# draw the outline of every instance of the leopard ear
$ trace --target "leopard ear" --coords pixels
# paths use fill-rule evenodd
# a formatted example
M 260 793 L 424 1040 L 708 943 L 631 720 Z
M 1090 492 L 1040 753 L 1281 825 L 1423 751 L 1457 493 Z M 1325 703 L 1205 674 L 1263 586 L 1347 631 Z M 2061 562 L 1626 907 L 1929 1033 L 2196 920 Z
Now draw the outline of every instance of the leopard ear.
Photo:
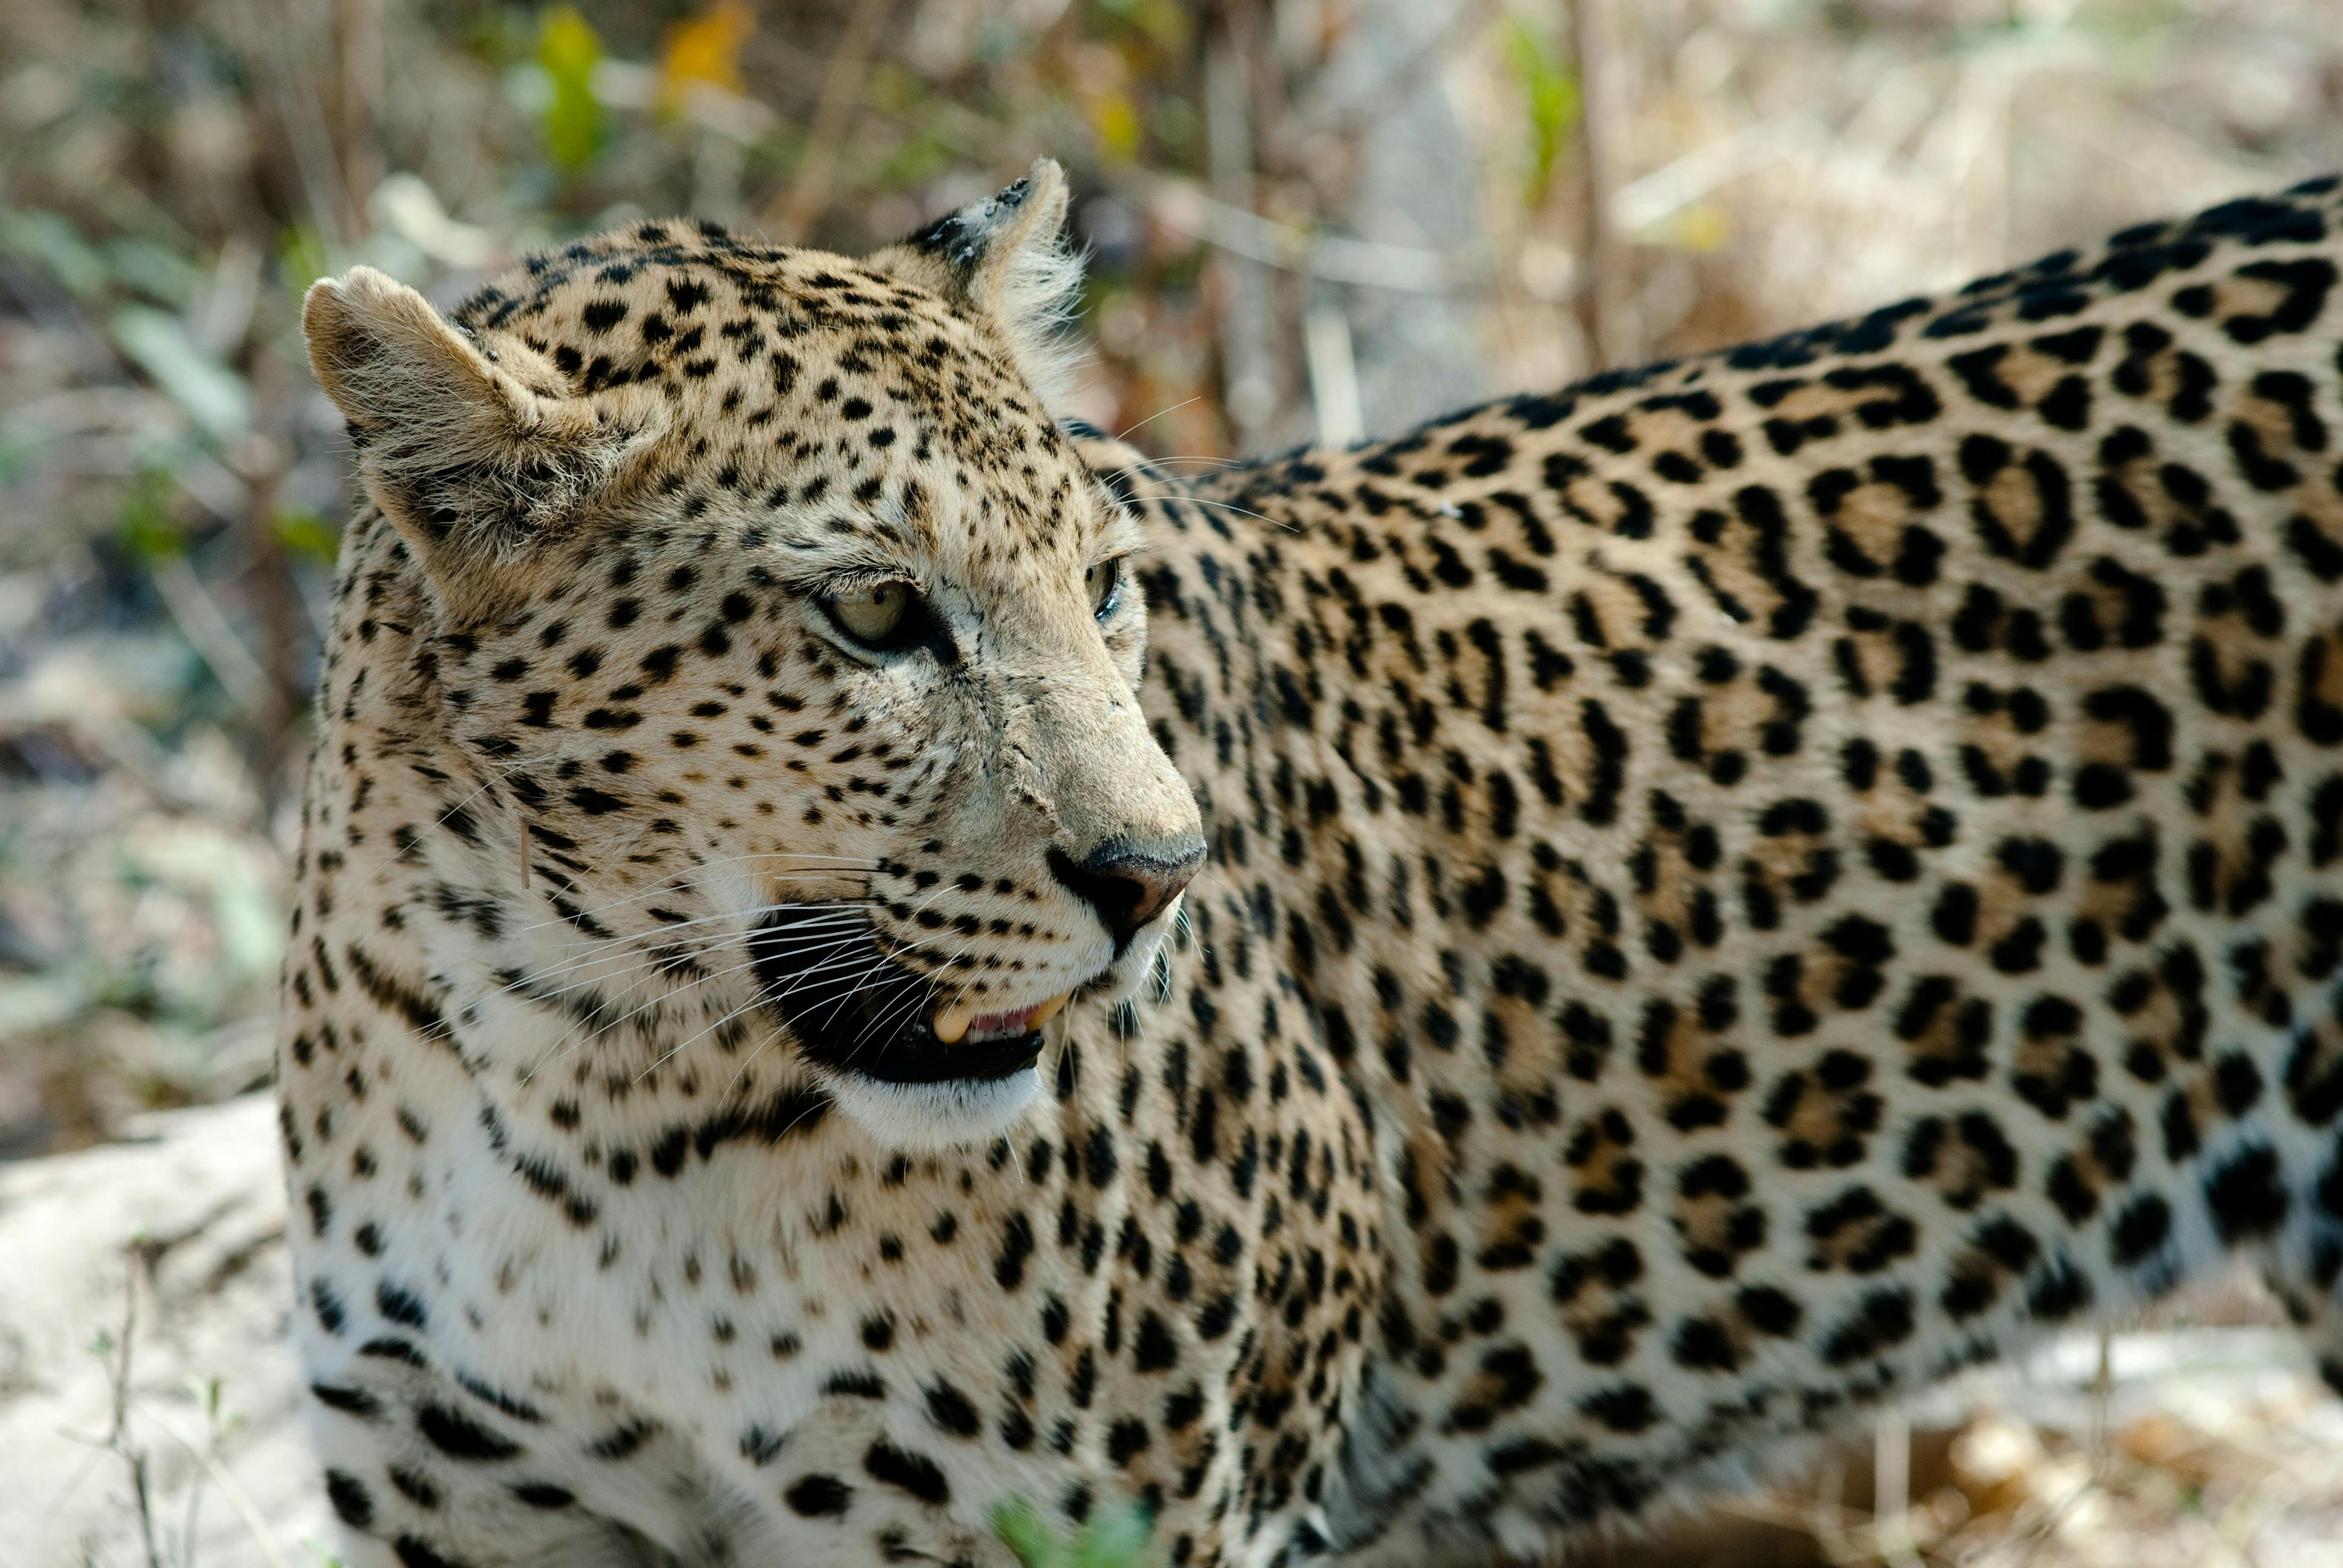
M 418 293 L 370 268 L 360 266 L 312 286 L 304 302 L 303 325 L 314 373 L 347 421 L 365 488 L 417 553 L 440 598 L 458 618 L 478 618 L 518 598 L 533 547 L 606 491 L 627 457 L 648 442 L 664 414 L 656 403 L 622 407 L 567 394 L 550 362 L 517 342 L 488 348 L 447 323 Z
M 1069 193 L 1062 169 L 1053 159 L 1039 158 L 1025 176 L 990 197 L 968 205 L 867 259 L 873 269 L 931 288 L 984 317 L 1006 340 L 1018 370 L 1049 408 L 1060 407 L 1081 354 L 1069 329 L 1079 306 L 1083 260 L 1064 232 Z

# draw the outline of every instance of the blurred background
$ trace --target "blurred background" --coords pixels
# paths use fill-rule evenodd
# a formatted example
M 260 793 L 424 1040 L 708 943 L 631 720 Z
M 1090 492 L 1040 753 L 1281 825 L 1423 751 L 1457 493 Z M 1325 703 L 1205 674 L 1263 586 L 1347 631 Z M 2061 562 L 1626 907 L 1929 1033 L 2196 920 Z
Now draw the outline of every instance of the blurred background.
M 263 1087 L 312 670 L 347 489 L 339 423 L 310 383 L 296 326 L 310 280 L 363 260 L 449 304 L 522 251 L 635 216 L 681 211 L 851 254 L 996 188 L 1044 152 L 1068 166 L 1090 267 L 1081 413 L 1162 455 L 1202 461 L 1387 432 L 1467 401 L 1759 335 L 1946 285 L 2125 225 L 2343 166 L 2343 0 L 785 0 L 536 5 L 381 0 L 0 0 L 0 1161 L 116 1138 L 135 1114 Z M 1956 1392 L 1877 1444 L 1794 1495 L 1744 1504 L 1615 1562 L 2335 1563 L 2343 1527 L 2343 1424 L 2268 1327 L 2268 1305 L 2242 1284 L 2037 1371 Z

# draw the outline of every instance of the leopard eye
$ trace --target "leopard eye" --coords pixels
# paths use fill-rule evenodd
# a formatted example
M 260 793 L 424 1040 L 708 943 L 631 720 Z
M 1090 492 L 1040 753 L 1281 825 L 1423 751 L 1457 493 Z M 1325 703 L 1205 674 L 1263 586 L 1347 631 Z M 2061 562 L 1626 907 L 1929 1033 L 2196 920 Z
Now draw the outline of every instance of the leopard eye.
M 837 626 L 856 640 L 877 649 L 893 646 L 909 620 L 914 599 L 914 590 L 910 583 L 893 579 L 826 597 L 823 603 Z
M 1122 585 L 1122 565 L 1120 558 L 1097 563 L 1089 568 L 1085 575 L 1085 585 L 1095 618 L 1102 621 L 1111 618 L 1120 605 Z

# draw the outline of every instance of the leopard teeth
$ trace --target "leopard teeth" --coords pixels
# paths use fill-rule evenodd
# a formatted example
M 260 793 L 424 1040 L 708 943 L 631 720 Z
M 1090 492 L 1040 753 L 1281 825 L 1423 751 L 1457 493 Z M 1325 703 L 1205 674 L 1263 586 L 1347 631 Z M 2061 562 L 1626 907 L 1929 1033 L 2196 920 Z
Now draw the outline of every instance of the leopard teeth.
M 931 1028 L 938 1040 L 946 1045 L 958 1043 L 964 1039 L 977 1013 L 968 1003 L 956 1003 L 939 1010 L 931 1020 Z M 1061 993 L 1031 1007 L 1021 1027 L 1028 1032 L 1042 1026 L 1060 1012 L 1070 999 L 1070 993 Z

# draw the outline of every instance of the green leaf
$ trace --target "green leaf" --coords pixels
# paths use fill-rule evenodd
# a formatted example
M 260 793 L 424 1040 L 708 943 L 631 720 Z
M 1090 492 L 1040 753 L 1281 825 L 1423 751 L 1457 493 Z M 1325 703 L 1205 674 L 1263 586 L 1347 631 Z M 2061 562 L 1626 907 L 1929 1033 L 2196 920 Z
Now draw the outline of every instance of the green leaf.
M 1141 1562 L 1152 1532 L 1152 1519 L 1146 1510 L 1137 1505 L 1107 1508 L 1095 1515 L 1071 1556 L 1070 1568 L 1132 1568 Z
M 332 264 L 324 238 L 313 226 L 288 226 L 278 237 L 278 265 L 281 277 L 287 291 L 298 300 L 311 284 L 331 272 Z
M 1097 0 L 1098 8 L 1109 18 L 1143 35 L 1149 43 L 1169 53 L 1176 53 L 1185 45 L 1194 28 L 1192 14 L 1176 0 Z
M 890 152 L 875 174 L 874 182 L 888 190 L 902 190 L 928 182 L 953 165 L 957 155 L 948 138 L 934 127 L 920 127 Z
M 139 472 L 123 502 L 116 521 L 117 532 L 126 549 L 136 558 L 148 560 L 183 553 L 187 540 L 168 502 L 175 486 L 167 471 L 149 467 Z
M 37 209 L 8 210 L 0 207 L 0 249 L 41 265 L 71 295 L 86 300 L 108 286 L 111 277 L 103 255 L 85 239 L 70 221 L 56 214 Z
M 1145 1509 L 1135 1505 L 1111 1506 L 1094 1513 L 1080 1538 L 1069 1548 L 1056 1531 L 1029 1504 L 1019 1499 L 997 1506 L 990 1520 L 995 1533 L 1016 1553 L 1023 1568 L 1135 1568 L 1143 1560 L 1152 1532 L 1152 1518 Z
M 591 163 L 603 146 L 606 132 L 602 106 L 593 93 L 590 77 L 605 51 L 592 25 L 572 6 L 561 5 L 548 13 L 539 35 L 537 62 L 548 79 L 552 93 L 540 116 L 540 128 L 549 156 L 566 174 L 576 175 Z
M 40 443 L 35 431 L 27 427 L 11 427 L 0 423 L 0 490 L 11 487 L 31 474 L 38 465 Z
M 166 307 L 183 307 L 206 286 L 204 270 L 162 246 L 140 239 L 128 238 L 111 241 L 103 247 L 109 272 L 122 284 Z
M 1506 64 L 1524 95 L 1529 112 L 1531 176 L 1526 195 L 1532 206 L 1544 199 L 1561 153 L 1576 126 L 1583 102 L 1579 77 L 1573 65 L 1564 61 L 1550 40 L 1519 16 L 1508 16 L 1505 25 L 1504 53 Z
M 178 317 L 147 306 L 121 307 L 109 319 L 109 331 L 120 351 L 154 380 L 206 436 L 223 442 L 243 434 L 250 425 L 250 399 L 245 380 L 234 371 L 202 351 L 194 342 Z
M 271 528 L 278 541 L 291 553 L 329 564 L 337 557 L 340 540 L 338 528 L 330 519 L 311 509 L 291 509 L 278 512 L 271 520 Z
M 1059 1568 L 1064 1558 L 1064 1551 L 1058 1534 L 1031 1506 L 1021 1500 L 1012 1500 L 996 1507 L 990 1520 L 995 1533 L 1016 1553 L 1023 1568 Z

